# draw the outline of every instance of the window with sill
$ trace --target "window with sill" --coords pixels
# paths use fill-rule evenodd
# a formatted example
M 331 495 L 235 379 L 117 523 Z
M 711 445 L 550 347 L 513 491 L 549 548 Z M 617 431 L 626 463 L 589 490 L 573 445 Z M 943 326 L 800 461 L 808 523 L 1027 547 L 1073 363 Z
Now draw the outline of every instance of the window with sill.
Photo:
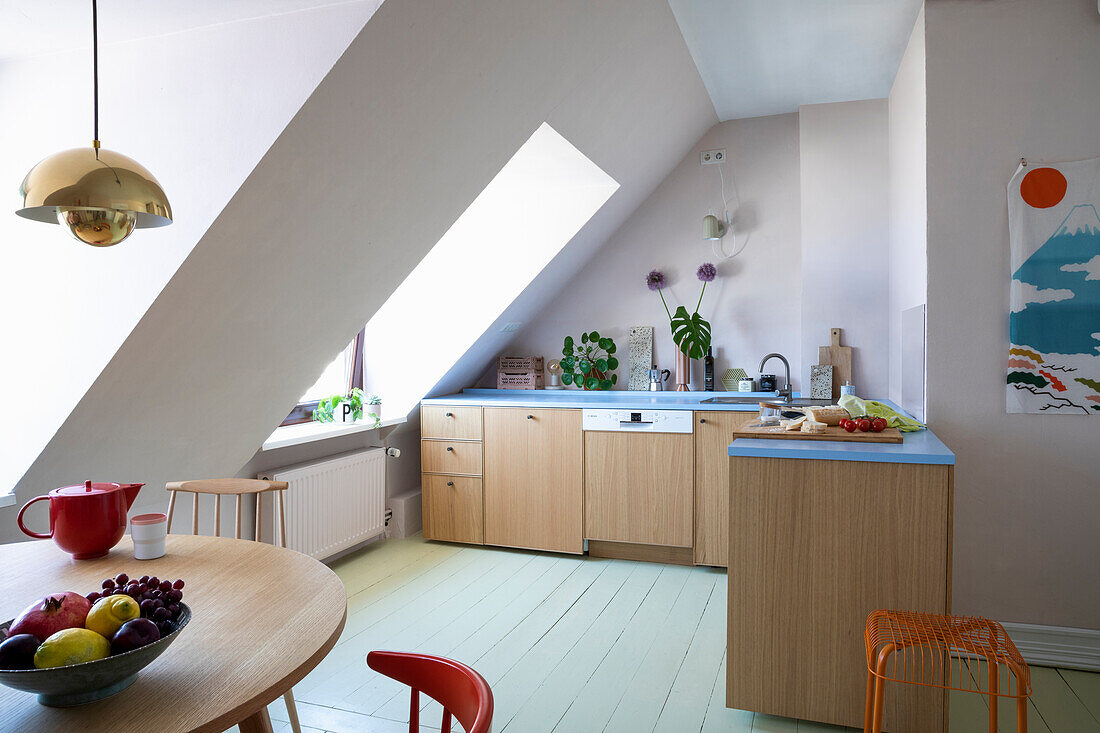
M 320 400 L 338 394 L 345 394 L 354 388 L 363 389 L 363 354 L 364 333 L 362 329 L 355 337 L 326 367 L 315 383 L 304 393 L 295 407 L 279 427 L 310 422 Z

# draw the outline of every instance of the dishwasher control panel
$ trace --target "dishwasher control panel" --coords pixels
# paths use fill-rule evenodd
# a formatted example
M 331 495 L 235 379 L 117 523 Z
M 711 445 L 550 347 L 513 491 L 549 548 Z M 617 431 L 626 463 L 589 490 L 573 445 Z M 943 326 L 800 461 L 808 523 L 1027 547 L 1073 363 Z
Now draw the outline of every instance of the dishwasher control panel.
M 689 434 L 693 432 L 693 412 L 689 410 L 641 410 L 619 409 L 584 409 L 582 413 L 582 430 L 587 431 L 682 433 Z

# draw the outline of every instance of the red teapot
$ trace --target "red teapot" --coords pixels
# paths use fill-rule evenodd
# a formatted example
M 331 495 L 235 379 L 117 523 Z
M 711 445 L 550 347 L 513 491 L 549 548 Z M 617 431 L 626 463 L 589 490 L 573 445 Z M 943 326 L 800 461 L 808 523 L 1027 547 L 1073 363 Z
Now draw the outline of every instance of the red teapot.
M 46 496 L 39 496 L 27 502 L 20 510 L 17 519 L 20 529 L 31 537 L 41 539 L 52 538 L 61 549 L 73 555 L 74 559 L 88 559 L 106 555 L 124 535 L 127 523 L 127 514 L 143 484 L 95 483 L 87 481 L 82 485 L 68 486 L 55 489 Z M 31 531 L 23 524 L 23 514 L 32 503 L 49 499 L 50 532 L 46 534 Z

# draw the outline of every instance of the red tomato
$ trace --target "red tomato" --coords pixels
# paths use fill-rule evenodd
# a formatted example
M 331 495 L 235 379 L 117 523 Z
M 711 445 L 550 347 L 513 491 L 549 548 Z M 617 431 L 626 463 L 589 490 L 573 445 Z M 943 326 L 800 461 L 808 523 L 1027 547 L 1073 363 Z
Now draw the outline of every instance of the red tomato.
M 847 419 L 842 422 L 842 426 L 847 432 L 852 433 L 857 429 L 857 425 L 855 421 Z
M 872 424 L 870 419 L 864 417 L 857 420 L 857 425 L 860 432 L 869 432 L 872 428 Z
M 887 421 L 880 417 L 879 417 L 872 420 L 871 427 L 874 432 L 881 432 L 886 429 L 887 425 Z

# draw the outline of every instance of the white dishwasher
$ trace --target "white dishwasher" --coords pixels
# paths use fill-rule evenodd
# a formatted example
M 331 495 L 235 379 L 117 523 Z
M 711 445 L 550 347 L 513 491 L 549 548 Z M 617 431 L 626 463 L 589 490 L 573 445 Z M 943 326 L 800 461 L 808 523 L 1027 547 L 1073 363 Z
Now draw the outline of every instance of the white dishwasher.
M 693 544 L 694 466 L 693 431 L 693 412 L 688 410 L 583 409 L 582 416 L 585 447 L 585 538 L 591 542 L 624 543 L 669 548 L 691 548 Z

